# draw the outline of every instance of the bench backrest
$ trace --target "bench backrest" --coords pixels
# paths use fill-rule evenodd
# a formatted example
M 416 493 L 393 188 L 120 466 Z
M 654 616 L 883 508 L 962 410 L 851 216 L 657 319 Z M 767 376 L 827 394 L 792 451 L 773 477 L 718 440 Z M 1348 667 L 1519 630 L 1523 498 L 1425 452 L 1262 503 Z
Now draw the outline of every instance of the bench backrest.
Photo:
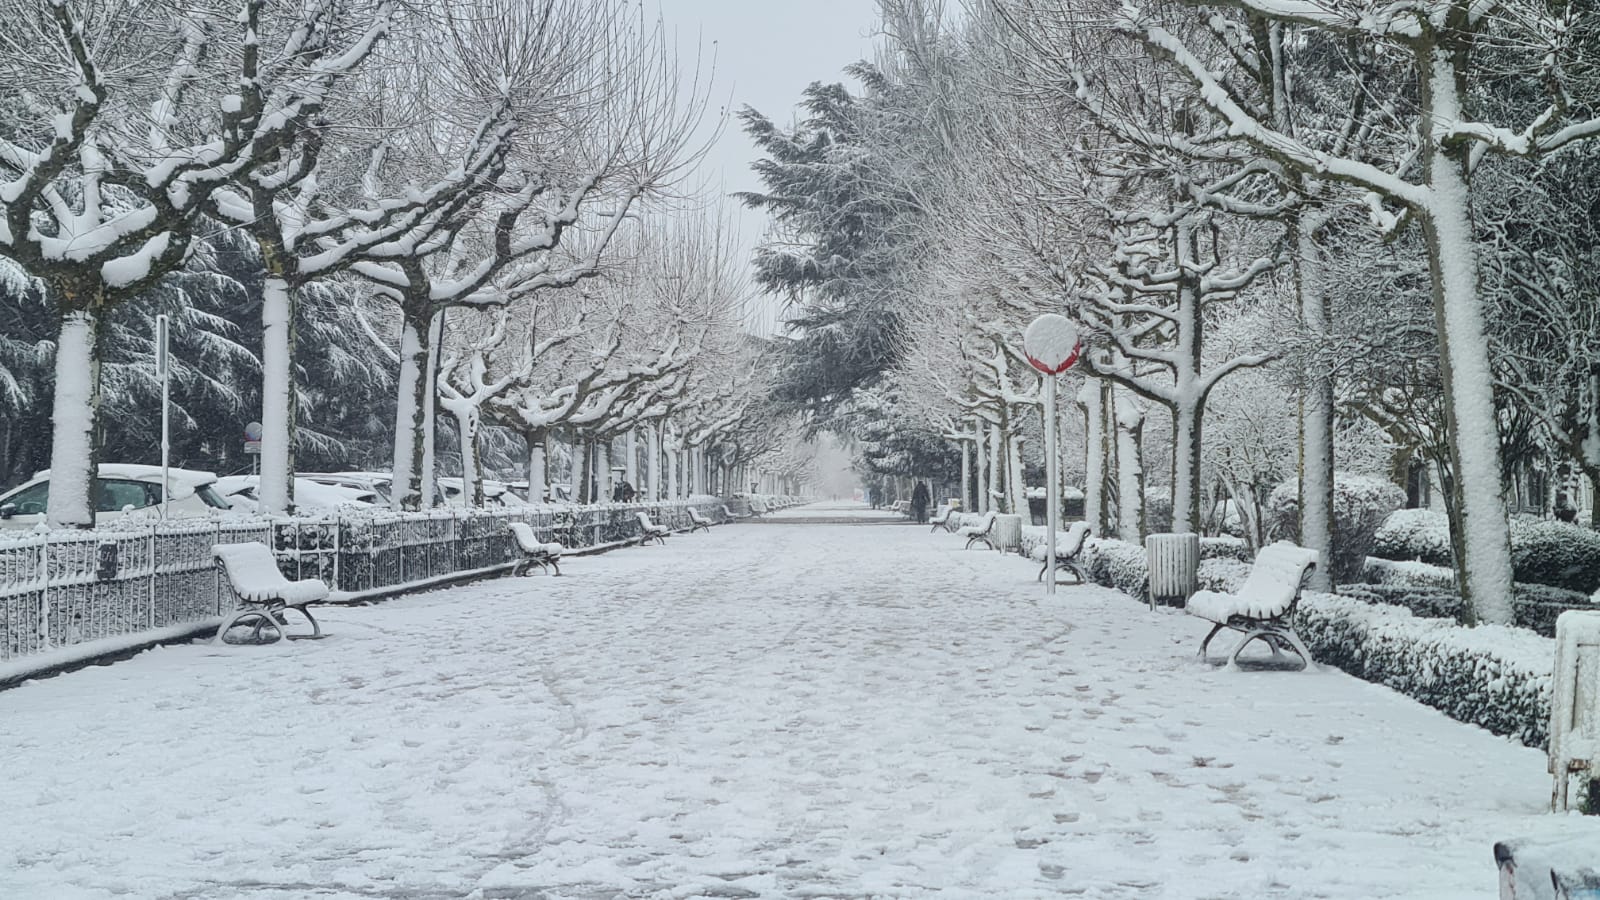
M 636 516 L 643 530 L 647 532 L 659 530 L 657 526 L 652 521 L 647 513 L 643 511 L 637 511 Z
M 1251 607 L 1251 614 L 1267 618 L 1280 616 L 1287 612 L 1295 603 L 1306 575 L 1317 565 L 1319 558 L 1317 551 L 1297 546 L 1287 541 L 1280 541 L 1262 549 L 1258 555 L 1245 582 L 1237 592 L 1237 596 Z
M 993 527 L 998 515 L 998 511 L 992 510 L 983 515 L 978 527 L 980 533 L 986 533 Z
M 1078 554 L 1083 548 L 1086 539 L 1090 536 L 1092 530 L 1088 522 L 1073 522 L 1068 528 L 1066 540 L 1058 548 L 1057 558 L 1070 558 Z
M 508 522 L 508 528 L 514 536 L 522 552 L 538 552 L 542 547 L 543 542 L 540 541 L 531 526 L 524 522 Z
M 695 507 L 687 507 L 687 511 L 690 519 L 696 523 L 710 524 L 710 519 L 702 514 Z
M 255 601 L 277 595 L 290 584 L 279 569 L 273 553 L 265 544 L 258 542 L 213 545 L 213 556 L 222 563 L 236 594 L 245 600 Z

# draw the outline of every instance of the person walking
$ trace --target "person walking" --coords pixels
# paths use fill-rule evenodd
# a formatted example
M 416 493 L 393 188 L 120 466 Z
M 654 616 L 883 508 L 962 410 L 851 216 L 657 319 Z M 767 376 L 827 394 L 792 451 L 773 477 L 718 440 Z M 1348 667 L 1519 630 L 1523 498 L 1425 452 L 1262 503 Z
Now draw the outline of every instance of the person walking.
M 911 504 L 914 516 L 919 524 L 926 524 L 930 497 L 929 490 L 924 482 L 918 481 L 915 486 L 912 495 Z

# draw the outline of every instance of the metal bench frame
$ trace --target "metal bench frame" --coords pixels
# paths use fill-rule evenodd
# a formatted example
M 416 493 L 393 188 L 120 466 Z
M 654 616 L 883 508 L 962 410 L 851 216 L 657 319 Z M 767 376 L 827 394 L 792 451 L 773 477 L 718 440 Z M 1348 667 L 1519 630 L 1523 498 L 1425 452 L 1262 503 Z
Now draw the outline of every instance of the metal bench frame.
M 557 552 L 553 553 L 546 548 L 539 546 L 528 546 L 516 529 L 509 526 L 516 524 L 523 524 L 531 531 L 531 526 L 526 526 L 524 523 L 508 523 L 508 529 L 513 536 L 515 547 L 522 557 L 513 565 L 512 576 L 517 577 L 530 575 L 536 566 L 548 574 L 552 569 L 555 576 L 560 576 L 559 561 L 561 553 Z
M 239 595 L 225 557 L 216 556 L 215 564 L 219 580 L 226 582 L 237 598 L 240 605 L 220 626 L 213 639 L 213 643 L 234 643 L 226 640 L 227 632 L 236 627 L 250 624 L 252 631 L 248 643 L 257 644 L 264 643 L 263 634 L 268 628 L 277 635 L 272 641 L 285 640 L 319 639 L 325 636 L 320 624 L 310 612 L 307 606 L 325 602 L 328 596 L 325 589 L 321 597 L 302 600 L 290 601 L 269 591 L 265 595 L 252 598 Z M 288 610 L 297 611 L 313 628 L 312 635 L 291 635 L 288 631 L 288 623 L 286 614 Z M 260 549 L 270 557 L 273 552 L 262 543 Z M 278 573 L 285 585 L 302 583 L 290 581 Z
M 998 519 L 997 515 L 993 513 L 985 513 L 987 524 L 981 531 L 970 534 L 964 549 L 970 549 L 975 543 L 981 543 L 988 549 L 999 551 L 1001 549 L 994 539 L 993 530 Z
M 1198 654 L 1205 662 L 1236 667 L 1241 651 L 1253 641 L 1261 640 L 1271 649 L 1274 660 L 1283 659 L 1285 650 L 1294 652 L 1303 661 L 1303 670 L 1313 670 L 1315 666 L 1310 652 L 1291 624 L 1305 585 L 1317 565 L 1313 563 L 1306 566 L 1300 578 L 1291 601 L 1283 612 L 1276 616 L 1264 617 L 1233 615 L 1224 623 L 1215 623 L 1202 642 Z M 1207 654 L 1210 642 L 1225 628 L 1245 635 L 1225 660 L 1213 660 Z

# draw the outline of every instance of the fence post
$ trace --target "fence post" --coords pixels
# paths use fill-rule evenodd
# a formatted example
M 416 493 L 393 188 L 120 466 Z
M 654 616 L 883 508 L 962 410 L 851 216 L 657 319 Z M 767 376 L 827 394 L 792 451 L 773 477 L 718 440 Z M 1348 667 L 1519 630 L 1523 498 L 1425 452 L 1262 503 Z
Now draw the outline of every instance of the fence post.
M 51 572 L 49 566 L 49 538 L 46 536 L 41 539 L 40 550 L 40 569 L 43 587 L 41 591 L 38 624 L 39 631 L 38 635 L 40 651 L 49 649 L 51 645 L 49 637 L 50 589 Z

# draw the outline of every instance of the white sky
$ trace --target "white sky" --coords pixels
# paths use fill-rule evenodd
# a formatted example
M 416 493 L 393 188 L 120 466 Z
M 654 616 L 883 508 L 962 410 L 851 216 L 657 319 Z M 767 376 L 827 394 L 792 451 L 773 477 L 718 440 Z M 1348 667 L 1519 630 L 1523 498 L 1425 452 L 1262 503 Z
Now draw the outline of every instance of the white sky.
M 725 106 L 731 118 L 705 162 L 704 178 L 711 186 L 722 185 L 722 194 L 760 189 L 761 185 L 748 166 L 759 155 L 731 114 L 748 105 L 783 125 L 791 123 L 794 106 L 806 86 L 814 81 L 840 81 L 844 66 L 871 55 L 871 31 L 878 19 L 874 0 L 656 0 L 667 26 L 677 32 L 681 51 L 689 56 L 699 39 L 708 58 L 714 53 L 716 63 L 714 101 L 718 112 Z M 747 251 L 759 239 L 765 216 L 757 212 L 741 211 L 740 224 Z M 775 328 L 777 304 L 771 301 L 751 330 L 768 333 Z

